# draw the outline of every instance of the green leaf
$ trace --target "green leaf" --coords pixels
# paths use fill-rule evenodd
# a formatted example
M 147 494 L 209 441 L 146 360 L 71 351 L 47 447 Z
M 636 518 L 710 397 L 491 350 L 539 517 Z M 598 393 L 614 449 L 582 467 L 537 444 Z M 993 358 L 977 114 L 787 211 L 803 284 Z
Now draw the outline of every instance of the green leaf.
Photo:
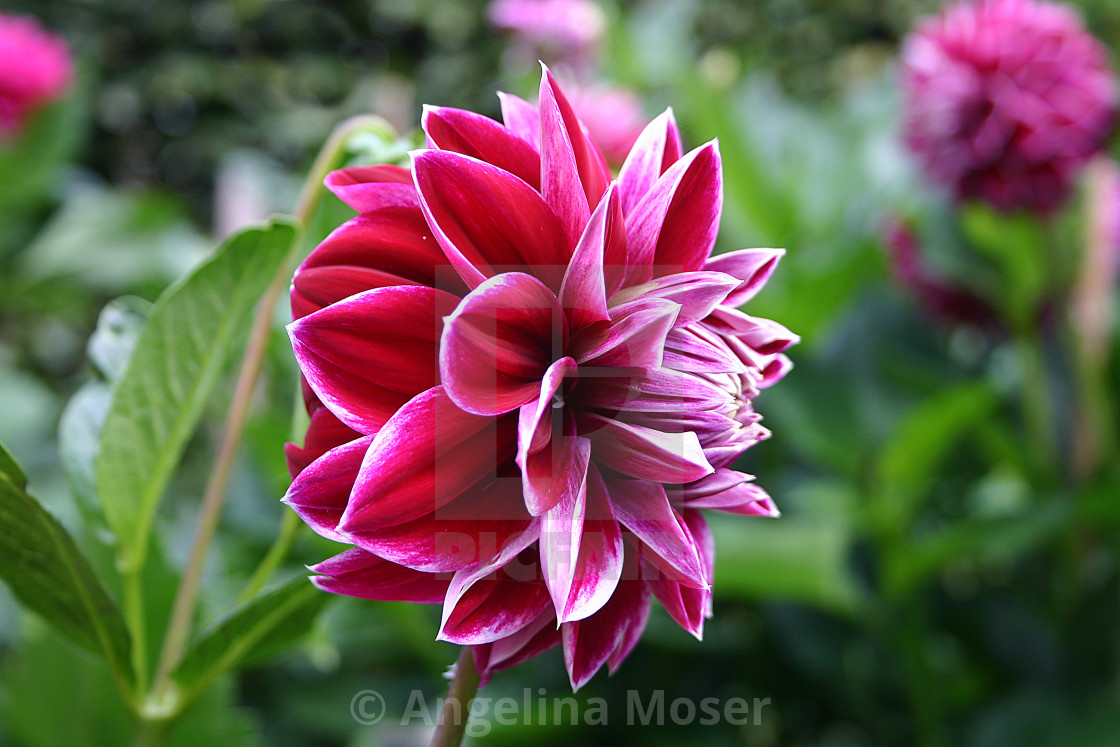
M 20 466 L 4 446 L 0 443 L 0 473 L 10 481 L 14 487 L 23 491 L 26 487 L 26 478 Z
M 140 298 L 127 296 L 112 301 L 104 307 L 99 315 L 97 326 L 87 345 L 87 349 L 90 360 L 101 374 L 110 382 L 117 382 L 123 374 L 146 320 L 152 309 L 152 304 Z
M 24 490 L 22 472 L 9 466 L 15 463 L 4 448 L 0 445 L 0 465 L 6 465 L 0 475 L 0 576 L 25 607 L 38 614 L 80 645 L 105 655 L 124 686 L 130 683 L 130 642 L 123 617 L 74 541 L 61 524 Z
M 183 692 L 184 701 L 188 703 L 217 677 L 249 662 L 262 659 L 283 649 L 305 634 L 331 597 L 314 586 L 302 576 L 244 602 L 213 626 L 187 651 L 182 662 L 172 675 Z
M 803 602 L 839 613 L 851 612 L 857 600 L 857 594 L 848 571 L 847 556 L 850 539 L 848 529 L 839 521 L 820 522 L 785 518 L 779 520 L 732 518 L 713 515 L 709 521 L 718 548 L 713 587 L 719 595 L 738 595 L 753 599 Z
M 229 239 L 216 254 L 183 281 L 172 286 L 160 297 L 137 341 L 134 352 L 118 384 L 101 433 L 99 452 L 95 467 L 97 488 L 109 523 L 119 541 L 118 560 L 123 572 L 134 572 L 142 562 L 155 511 L 205 405 L 218 382 L 234 339 L 244 330 L 253 308 L 284 260 L 296 233 L 292 223 L 274 221 L 269 227 L 249 229 Z
M 974 432 L 980 423 L 987 420 L 999 402 L 998 397 L 987 384 L 969 384 L 940 392 L 924 401 L 905 418 L 885 444 L 879 463 L 879 474 L 885 502 L 876 518 L 885 524 L 896 528 L 907 525 L 936 476 L 936 471 L 951 449 L 959 443 L 964 435 Z

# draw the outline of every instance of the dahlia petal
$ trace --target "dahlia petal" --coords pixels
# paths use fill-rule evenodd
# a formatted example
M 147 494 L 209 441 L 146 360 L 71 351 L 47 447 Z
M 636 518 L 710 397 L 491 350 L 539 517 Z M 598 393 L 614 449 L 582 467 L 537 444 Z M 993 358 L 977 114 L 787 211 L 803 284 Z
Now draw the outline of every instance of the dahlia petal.
M 527 529 L 531 519 L 524 506 L 520 480 L 516 477 L 501 477 L 495 480 L 488 478 L 448 503 L 412 521 L 369 531 L 356 531 L 346 534 L 347 541 L 386 559 L 403 566 L 426 572 L 448 572 L 461 570 L 492 559 L 514 537 Z
M 348 427 L 326 408 L 321 405 L 312 412 L 302 448 L 291 442 L 285 445 L 285 455 L 290 476 L 294 478 L 321 456 L 331 449 L 359 438 L 361 434 Z
M 436 239 L 451 263 L 470 287 L 476 287 L 489 277 L 504 270 L 529 268 L 553 290 L 558 290 L 575 242 L 567 243 L 562 225 L 538 192 L 523 180 L 498 167 L 470 157 L 446 151 L 428 150 L 413 152 L 413 171 L 422 209 Z
M 781 514 L 766 491 L 754 483 L 744 481 L 720 492 L 684 500 L 684 506 L 690 509 L 716 509 L 736 514 L 772 517 L 777 518 Z
M 667 433 L 609 419 L 593 413 L 582 415 L 585 422 L 580 424 L 580 431 L 591 438 L 595 460 L 627 476 L 669 483 L 687 483 L 700 478 L 714 471 L 706 459 L 695 432 Z
M 459 407 L 476 414 L 491 415 L 510 411 L 539 398 L 541 378 L 564 345 L 565 332 L 563 315 L 552 292 L 534 277 L 521 273 L 506 273 L 486 280 L 464 299 L 445 322 L 439 358 L 440 371 L 448 394 Z
M 498 92 L 502 114 L 504 124 L 536 150 L 540 150 L 540 119 L 537 107 L 515 95 L 502 92 Z
M 612 325 L 604 332 L 595 329 L 573 344 L 577 360 L 582 366 L 601 367 L 630 367 L 655 370 L 662 366 L 662 358 L 666 337 L 675 324 L 681 306 L 671 301 L 654 298 L 642 298 L 612 310 Z
M 516 419 L 482 417 L 463 411 L 454 404 L 440 385 L 418 395 L 401 407 L 376 435 L 367 452 L 339 528 L 346 533 L 365 532 L 413 520 L 432 512 L 480 482 L 512 457 L 516 448 Z
M 346 425 L 367 434 L 376 430 L 410 397 L 438 383 L 438 371 L 434 365 L 443 317 L 454 309 L 457 301 L 451 294 L 421 286 L 394 286 L 360 293 L 293 322 L 288 328 L 294 351 L 309 384 L 318 396 Z
M 590 215 L 590 206 L 597 205 L 611 180 L 609 169 L 603 156 L 584 131 L 570 104 L 559 88 L 550 71 L 542 64 L 543 74 L 540 87 L 539 108 L 541 134 L 541 191 L 546 202 L 560 219 L 570 246 L 574 246 L 583 232 Z
M 738 281 L 731 276 L 721 272 L 696 271 L 662 276 L 645 283 L 625 288 L 614 295 L 611 300 L 612 306 L 617 306 L 639 298 L 661 298 L 680 304 L 681 308 L 676 321 L 676 327 L 686 326 L 706 317 L 719 305 L 723 303 L 729 292 L 738 285 Z
M 464 645 L 474 645 L 490 643 L 512 634 L 533 623 L 548 607 L 548 594 L 544 585 L 539 582 L 539 566 L 531 550 L 525 550 L 539 537 L 539 528 L 535 521 L 529 529 L 509 542 L 493 560 L 456 572 L 450 583 L 444 603 L 441 625 L 437 639 Z
M 311 571 L 320 575 L 310 578 L 314 585 L 327 592 L 380 601 L 399 601 L 419 603 L 439 603 L 445 598 L 450 579 L 401 567 L 358 548 L 353 548 L 311 567 Z
M 506 669 L 534 657 L 547 650 L 561 644 L 561 632 L 555 624 L 555 617 L 552 609 L 548 609 L 527 625 L 512 634 L 488 644 L 484 644 L 473 647 L 476 668 L 480 674 L 480 687 L 485 685 L 494 672 Z
M 540 560 L 544 577 L 558 618 L 563 614 L 571 589 L 581 545 L 584 519 L 586 513 L 587 467 L 575 488 L 561 492 L 559 501 L 544 513 L 541 520 L 540 539 Z
M 664 487 L 659 483 L 642 480 L 614 480 L 608 486 L 614 516 L 651 551 L 641 555 L 674 579 L 702 588 L 708 585 L 695 543 L 682 518 L 670 504 Z
M 618 177 L 624 214 L 629 214 L 648 193 L 658 179 L 670 165 L 680 159 L 683 151 L 679 132 L 671 109 L 667 109 L 647 125 L 634 143 L 621 168 Z
M 417 284 L 440 288 L 457 295 L 465 294 L 466 288 L 434 240 L 420 210 L 416 208 L 386 208 L 353 218 L 331 233 L 303 262 L 293 278 L 291 295 L 293 318 L 299 318 L 363 290 L 394 285 Z
M 706 322 L 714 330 L 735 336 L 760 353 L 767 354 L 779 353 L 799 341 L 799 337 L 780 324 L 771 320 L 750 316 L 737 310 L 724 307 L 719 307 L 710 315 Z
M 341 200 L 361 214 L 389 207 L 419 208 L 419 203 L 410 172 L 405 168 L 387 164 L 348 167 L 331 172 L 324 180 L 325 186 Z
M 531 402 L 521 407 L 519 411 L 518 438 L 518 464 L 524 469 L 522 462 L 527 455 L 540 452 L 552 437 L 552 413 L 554 400 L 566 377 L 573 376 L 579 368 L 573 358 L 566 357 L 554 362 L 546 371 L 542 378 L 539 395 L 536 402 Z
M 584 506 L 575 505 L 571 520 L 565 514 L 562 503 L 546 514 L 542 528 L 542 561 L 547 532 L 555 525 L 573 550 L 566 558 L 560 559 L 553 553 L 548 564 L 546 578 L 560 624 L 586 618 L 600 610 L 614 591 L 621 577 L 623 564 L 623 544 L 620 528 L 612 514 L 609 496 L 604 482 L 597 469 L 589 468 Z M 574 530 L 579 532 L 578 544 L 566 539 Z M 554 571 L 560 575 L 551 576 Z
M 537 190 L 540 185 L 540 160 L 537 150 L 512 130 L 490 118 L 473 112 L 453 108 L 424 106 L 421 122 L 429 147 L 470 156 L 498 167 L 520 178 Z
M 583 489 L 591 451 L 589 440 L 577 436 L 573 416 L 565 411 L 560 421 L 550 417 L 549 422 L 555 424 L 556 434 L 548 433 L 541 448 L 535 451 L 531 450 L 532 435 L 528 443 L 519 436 L 517 463 L 521 471 L 523 487 L 523 500 L 530 514 L 540 516 L 566 497 Z M 524 417 L 519 423 L 519 434 L 528 431 L 520 427 L 526 424 Z
M 677 413 L 715 410 L 727 406 L 731 401 L 730 394 L 704 379 L 665 368 L 658 370 L 648 370 L 631 377 L 616 377 L 596 379 L 594 388 L 584 395 L 584 401 L 589 407 L 610 410 Z
M 698 270 L 709 257 L 717 235 L 723 196 L 720 155 L 716 144 L 712 142 L 689 153 L 667 169 L 644 198 L 626 216 L 629 267 L 628 280 L 631 284 L 645 282 L 654 276 Z
M 721 272 L 732 276 L 740 281 L 723 302 L 728 307 L 739 307 L 754 297 L 769 279 L 775 270 L 780 259 L 785 253 L 784 249 L 751 248 L 725 253 L 709 258 L 704 265 L 705 270 Z
M 647 580 L 651 590 L 672 618 L 697 638 L 702 639 L 703 621 L 711 615 L 711 595 L 710 586 L 714 564 L 714 546 L 709 528 L 699 512 L 686 510 L 683 514 L 684 521 L 696 542 L 709 585 L 707 589 L 692 588 L 673 580 L 665 578 L 654 578 Z
M 591 216 L 571 258 L 559 294 L 560 305 L 567 313 L 569 322 L 573 330 L 598 322 L 610 320 L 607 302 L 607 290 L 604 272 L 605 257 L 609 246 L 616 245 L 619 240 L 624 240 L 621 219 L 621 210 L 617 191 L 612 183 Z
M 339 542 L 348 542 L 346 536 L 337 530 L 366 452 L 374 438 L 370 435 L 336 447 L 325 453 L 300 473 L 293 481 L 282 500 L 288 505 L 317 533 L 326 538 Z
M 727 342 L 701 324 L 671 330 L 666 337 L 662 363 L 664 367 L 684 372 L 708 374 L 739 373 L 745 370 L 743 362 L 729 349 Z
M 676 504 L 685 503 L 697 508 L 705 506 L 696 505 L 692 502 L 718 494 L 754 479 L 752 475 L 747 474 L 726 468 L 720 468 L 711 474 L 687 485 L 671 487 L 668 493 L 671 502 Z
M 609 601 L 594 615 L 586 619 L 562 624 L 561 631 L 565 663 L 573 690 L 578 690 L 609 660 L 612 673 L 636 645 L 645 626 L 651 606 L 651 594 L 639 577 L 638 564 L 631 553 L 627 552 L 623 573 L 623 578 Z
M 783 354 L 777 354 L 762 368 L 761 377 L 755 384 L 759 389 L 768 388 L 782 379 L 793 367 L 792 361 L 788 357 Z

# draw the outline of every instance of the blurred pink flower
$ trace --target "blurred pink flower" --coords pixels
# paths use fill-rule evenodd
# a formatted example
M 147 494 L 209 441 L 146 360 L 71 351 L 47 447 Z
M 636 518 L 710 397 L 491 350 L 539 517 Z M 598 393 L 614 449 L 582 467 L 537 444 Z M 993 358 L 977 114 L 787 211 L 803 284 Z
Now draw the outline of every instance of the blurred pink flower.
M 591 0 L 493 0 L 488 9 L 489 20 L 496 29 L 510 32 L 513 36 L 513 53 L 520 65 L 539 59 L 551 64 L 581 71 L 590 67 L 596 56 L 606 30 L 606 18 L 599 6 Z
M 749 249 L 711 257 L 722 204 L 721 161 L 715 142 L 683 154 L 673 115 L 664 112 L 645 129 L 615 179 L 548 70 L 541 80 L 539 107 L 503 94 L 503 123 L 460 109 L 426 108 L 423 119 L 428 148 L 412 153 L 412 165 L 344 168 L 328 177 L 327 186 L 361 214 L 331 234 L 306 260 L 293 278 L 290 335 L 305 382 L 311 424 L 303 447 L 287 448 L 294 481 L 284 498 L 317 533 L 355 547 L 315 567 L 317 584 L 328 591 L 374 599 L 443 603 L 440 639 L 472 646 L 483 677 L 559 644 L 576 689 L 607 662 L 613 670 L 638 642 L 654 596 L 683 627 L 698 636 L 711 609 L 713 545 L 701 508 L 768 517 L 778 513 L 767 494 L 730 464 L 767 433 L 751 405 L 757 392 L 785 375 L 790 363 L 781 352 L 797 338 L 780 325 L 736 310 L 760 290 L 776 266 L 781 250 Z
M 571 90 L 570 100 L 573 108 L 586 127 L 591 138 L 599 147 L 607 161 L 614 166 L 621 165 L 649 120 L 643 113 L 641 99 L 633 92 L 626 89 L 601 86 L 568 86 Z
M 1001 210 L 1049 211 L 1059 206 L 1068 194 L 1074 177 L 1087 160 L 1102 148 L 1116 118 L 1117 88 L 1104 47 L 1085 30 L 1076 10 L 1062 4 L 1032 0 L 987 0 L 951 5 L 938 16 L 922 20 L 904 42 L 902 52 L 906 141 L 930 174 L 953 189 L 958 199 L 980 199 Z
M 38 108 L 61 97 L 72 79 L 73 67 L 69 49 L 59 37 L 43 30 L 35 18 L 0 14 L 0 135 L 13 135 L 18 133 L 27 117 Z

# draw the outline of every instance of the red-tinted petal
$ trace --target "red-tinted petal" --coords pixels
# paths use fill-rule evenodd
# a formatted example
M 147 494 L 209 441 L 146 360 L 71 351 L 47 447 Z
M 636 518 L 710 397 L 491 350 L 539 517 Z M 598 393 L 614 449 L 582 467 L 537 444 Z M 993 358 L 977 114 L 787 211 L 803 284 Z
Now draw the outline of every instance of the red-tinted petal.
M 330 172 L 324 181 L 325 186 L 347 205 L 362 213 L 389 207 L 420 207 L 409 170 L 392 164 L 349 167 Z
M 312 529 L 322 536 L 338 542 L 348 542 L 347 537 L 337 530 L 347 504 L 365 454 L 373 440 L 371 435 L 337 447 L 327 452 L 300 473 L 293 481 L 283 499 Z
M 672 483 L 688 483 L 714 471 L 705 457 L 696 435 L 691 432 L 667 433 L 617 421 L 592 413 L 581 415 L 580 432 L 592 439 L 593 459 L 625 475 L 637 478 Z
M 643 199 L 666 169 L 681 157 L 682 151 L 680 135 L 671 109 L 667 109 L 646 126 L 632 147 L 619 172 L 618 181 L 622 197 L 623 210 L 627 215 Z
M 753 317 L 737 310 L 725 307 L 719 307 L 704 322 L 715 331 L 735 336 L 756 351 L 765 355 L 780 352 L 798 342 L 800 338 L 778 323 L 768 319 Z
M 311 577 L 311 582 L 324 591 L 378 601 L 400 601 L 420 603 L 440 603 L 445 596 L 451 577 L 419 572 L 399 566 L 356 547 L 309 568 L 320 576 Z
M 732 307 L 741 306 L 755 296 L 774 272 L 780 259 L 785 253 L 784 249 L 751 248 L 718 255 L 708 259 L 704 266 L 705 270 L 723 272 L 736 278 L 741 282 L 727 297 L 723 304 Z
M 502 114 L 504 124 L 539 152 L 540 145 L 540 119 L 537 107 L 521 98 L 515 95 L 502 92 L 498 92 Z
M 494 165 L 520 178 L 537 190 L 540 185 L 540 159 L 536 149 L 508 127 L 480 114 L 459 109 L 425 106 L 421 121 L 430 147 L 460 153 Z
M 285 454 L 290 476 L 294 478 L 310 464 L 331 449 L 359 438 L 361 435 L 341 422 L 334 414 L 320 405 L 311 412 L 309 425 L 304 438 L 304 446 L 300 447 L 293 443 L 285 444 Z
M 680 304 L 681 308 L 674 326 L 685 326 L 708 316 L 727 296 L 731 289 L 735 288 L 739 281 L 729 275 L 719 272 L 694 271 L 657 277 L 646 283 L 628 287 L 615 294 L 610 301 L 613 308 L 639 298 L 660 298 Z
M 481 482 L 488 475 L 498 476 L 498 469 L 512 459 L 516 448 L 516 417 L 493 418 L 474 415 L 457 408 L 441 387 L 435 387 L 411 399 L 379 431 L 367 453 L 339 530 L 350 533 L 369 531 L 410 521 L 430 513 Z
M 557 359 L 565 344 L 565 323 L 556 298 L 550 290 L 534 277 L 521 273 L 507 273 L 491 278 L 480 285 L 462 301 L 445 323 L 439 360 L 440 372 L 449 396 L 459 407 L 476 414 L 496 414 L 508 412 L 536 399 L 540 393 L 541 380 L 551 362 Z
M 702 588 L 708 585 L 695 542 L 680 516 L 671 505 L 661 484 L 642 480 L 613 480 L 608 485 L 613 512 L 618 521 L 638 538 L 650 552 L 643 553 L 642 557 L 655 565 L 664 573 L 677 580 Z
M 641 369 L 656 370 L 662 366 L 663 353 L 666 337 L 675 324 L 681 305 L 662 299 L 642 298 L 611 310 L 612 322 L 605 330 L 590 328 L 583 335 L 573 339 L 572 352 L 581 366 L 596 367 L 632 367 Z
M 508 270 L 529 270 L 555 292 L 559 287 L 575 242 L 568 242 L 558 219 L 536 190 L 519 178 L 497 167 L 470 157 L 444 151 L 428 150 L 413 153 L 413 170 L 422 208 L 435 237 L 448 259 L 469 286 L 476 287 L 489 277 Z
M 347 425 L 366 434 L 374 432 L 409 398 L 440 382 L 436 356 L 444 317 L 454 309 L 458 299 L 448 293 L 421 286 L 393 286 L 360 293 L 294 322 L 288 327 L 294 351 L 306 379 L 319 398 Z
M 567 314 L 572 329 L 577 330 L 592 323 L 608 321 L 610 317 L 608 309 L 604 261 L 608 251 L 620 256 L 624 251 L 624 247 L 618 247 L 618 243 L 625 240 L 617 192 L 612 185 L 604 195 L 588 222 L 572 256 L 563 281 L 559 295 L 560 304 Z M 615 262 L 620 261 L 616 255 Z

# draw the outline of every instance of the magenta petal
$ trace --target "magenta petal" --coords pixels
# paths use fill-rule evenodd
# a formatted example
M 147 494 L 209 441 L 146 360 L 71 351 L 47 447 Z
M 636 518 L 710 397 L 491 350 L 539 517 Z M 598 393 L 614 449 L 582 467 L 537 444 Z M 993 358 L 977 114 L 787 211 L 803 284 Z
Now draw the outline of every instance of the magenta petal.
M 593 213 L 576 247 L 566 271 L 559 295 L 560 304 L 567 314 L 570 325 L 575 330 L 596 322 L 608 321 L 610 317 L 607 302 L 607 289 L 604 272 L 604 258 L 609 246 L 624 239 L 621 220 L 621 210 L 616 189 L 613 184 L 607 191 Z
M 574 246 L 582 233 L 590 215 L 590 206 L 597 205 L 611 179 L 605 159 L 584 131 L 576 115 L 551 74 L 542 64 L 543 74 L 540 86 L 539 106 L 541 134 L 541 191 L 545 200 L 563 224 L 570 247 Z
M 458 299 L 445 292 L 421 286 L 393 286 L 360 293 L 293 322 L 288 328 L 295 354 L 308 383 L 321 400 L 347 425 L 366 434 L 374 432 L 410 397 L 439 383 L 439 373 L 435 364 L 443 317 L 454 309 Z
M 800 338 L 778 323 L 768 319 L 753 317 L 734 309 L 720 307 L 715 310 L 705 322 L 714 330 L 737 337 L 756 351 L 765 355 L 778 353 L 798 342 Z
M 312 529 L 322 536 L 338 542 L 348 542 L 347 538 L 337 530 L 366 452 L 374 437 L 367 436 L 339 446 L 327 452 L 300 473 L 293 481 L 283 499 Z
M 670 483 L 686 483 L 700 478 L 714 471 L 706 459 L 695 432 L 667 433 L 617 421 L 590 413 L 582 417 L 579 430 L 592 439 L 594 459 L 625 475 L 632 477 Z
M 487 278 L 500 272 L 529 269 L 554 291 L 558 290 L 574 244 L 566 240 L 562 225 L 538 192 L 523 180 L 491 164 L 456 153 L 434 150 L 413 152 L 413 172 L 423 211 L 435 237 L 448 259 L 469 286 L 476 287 Z
M 514 633 L 489 644 L 478 645 L 473 648 L 476 667 L 481 677 L 480 687 L 485 685 L 494 672 L 506 669 L 536 656 L 561 643 L 561 633 L 555 623 L 555 617 L 552 609 L 547 609 L 533 621 Z
M 285 453 L 289 474 L 294 478 L 321 456 L 331 449 L 350 442 L 362 435 L 341 422 L 331 411 L 321 405 L 312 411 L 302 447 L 290 442 L 285 445 Z
M 528 455 L 538 453 L 552 439 L 552 412 L 554 402 L 561 401 L 557 397 L 566 378 L 574 376 L 578 369 L 576 362 L 570 357 L 564 357 L 551 364 L 542 378 L 538 400 L 522 406 L 519 412 L 518 439 L 518 463 L 524 470 L 523 461 Z
M 534 277 L 521 273 L 506 273 L 491 278 L 480 285 L 465 298 L 445 322 L 439 361 L 441 376 L 449 396 L 460 407 L 472 413 L 489 415 L 508 412 L 536 399 L 540 393 L 542 377 L 565 343 L 564 319 L 554 294 Z
M 713 473 L 701 479 L 680 487 L 675 487 L 669 491 L 670 500 L 679 505 L 680 502 L 690 502 L 702 499 L 730 489 L 755 478 L 751 475 L 726 468 L 719 468 Z
M 532 515 L 540 515 L 552 508 L 568 494 L 581 488 L 590 459 L 591 445 L 587 439 L 575 436 L 556 436 L 539 452 L 527 456 L 522 467 L 522 475 L 525 505 Z
M 504 124 L 536 150 L 540 150 L 540 120 L 537 107 L 521 98 L 515 95 L 502 92 L 498 92 L 502 114 Z
M 603 664 L 609 662 L 612 673 L 636 645 L 646 624 L 651 606 L 651 597 L 645 583 L 641 581 L 636 560 L 628 547 L 622 574 L 623 578 L 611 598 L 595 615 L 579 621 L 566 623 L 561 626 L 565 663 L 573 689 L 577 690 L 585 684 Z
M 389 207 L 402 207 L 419 208 L 419 203 L 410 172 L 406 169 L 395 165 L 383 164 L 343 168 L 329 173 L 324 181 L 325 186 L 341 200 L 361 214 Z
M 775 270 L 780 259 L 785 253 L 785 249 L 750 248 L 713 256 L 704 265 L 705 270 L 722 272 L 732 276 L 739 280 L 739 284 L 728 296 L 724 303 L 731 307 L 741 306 L 755 296 L 768 280 Z
M 496 557 L 477 566 L 456 572 L 447 591 L 438 639 L 465 645 L 485 644 L 513 634 L 534 622 L 548 607 L 548 592 L 539 579 L 540 569 L 533 550 L 528 548 L 539 538 L 539 527 L 534 521 L 527 530 L 507 543 Z
M 430 513 L 479 483 L 513 457 L 516 447 L 516 417 L 493 418 L 474 415 L 457 408 L 441 387 L 435 387 L 409 400 L 380 430 L 368 450 L 339 529 L 348 533 L 371 531 L 413 520 Z
M 466 288 L 434 240 L 419 208 L 387 208 L 351 219 L 330 234 L 303 262 L 293 278 L 291 297 L 293 318 L 297 319 L 364 290 L 395 285 L 417 284 L 440 288 L 457 295 L 465 294 Z
M 494 558 L 511 539 L 525 531 L 532 519 L 525 509 L 520 479 L 516 477 L 500 477 L 495 480 L 488 478 L 448 503 L 412 521 L 371 531 L 352 531 L 345 536 L 349 542 L 403 566 L 427 572 L 449 572 L 471 567 Z
M 720 158 L 718 148 L 714 142 L 692 151 L 665 171 L 647 195 L 626 217 L 630 272 L 628 278 L 631 283 L 644 282 L 651 277 L 700 269 L 710 255 L 718 230 L 723 195 Z
M 671 330 L 666 337 L 662 365 L 668 368 L 685 372 L 714 374 L 721 373 L 739 373 L 745 370 L 744 363 L 729 349 L 728 344 L 702 325 L 693 325 L 683 329 L 679 328 Z
M 545 543 L 550 543 L 545 576 L 560 623 L 583 619 L 595 613 L 607 602 L 621 578 L 623 559 L 623 546 L 620 528 L 611 511 L 610 501 L 604 481 L 595 468 L 589 468 L 585 495 L 582 507 L 578 498 L 575 502 L 562 502 L 546 514 L 542 526 L 542 561 L 545 561 Z M 558 542 L 548 535 L 554 531 L 558 534 Z
M 583 401 L 590 407 L 628 412 L 660 412 L 673 413 L 714 411 L 728 406 L 732 401 L 728 393 L 702 378 L 668 369 L 645 371 L 633 377 L 617 377 L 596 379 L 594 389 L 584 395 Z
M 694 541 L 683 520 L 671 505 L 662 484 L 643 480 L 614 480 L 609 485 L 611 502 L 615 517 L 643 543 L 650 552 L 643 553 L 643 557 L 673 578 L 704 589 L 708 584 Z
M 312 571 L 320 575 L 311 578 L 312 583 L 324 591 L 361 598 L 382 601 L 401 601 L 419 603 L 439 603 L 445 597 L 449 582 L 449 578 L 407 569 L 360 549 L 353 548 L 311 567 Z
M 631 367 L 654 370 L 662 367 L 663 353 L 666 337 L 675 324 L 680 308 L 679 304 L 662 299 L 650 298 L 637 300 L 612 310 L 612 324 L 605 332 L 594 329 L 576 340 L 573 346 L 577 361 L 583 366 L 596 367 Z
M 680 135 L 671 109 L 667 109 L 647 125 L 634 143 L 621 168 L 618 176 L 624 213 L 629 214 L 633 209 L 647 194 L 666 169 L 681 157 L 682 151 Z
M 612 306 L 618 306 L 638 298 L 660 298 L 678 303 L 681 307 L 675 326 L 682 327 L 706 317 L 719 305 L 723 303 L 728 294 L 739 283 L 735 278 L 720 272 L 695 271 L 662 276 L 645 283 L 623 289 L 614 295 L 611 300 Z
M 767 492 L 757 485 L 744 479 L 743 481 L 724 490 L 712 494 L 686 498 L 684 505 L 690 509 L 716 509 L 743 515 L 763 516 L 777 518 L 780 513 Z M 730 472 L 730 470 L 720 470 L 720 472 Z
M 492 164 L 522 179 L 532 187 L 539 188 L 540 172 L 540 159 L 536 149 L 508 127 L 480 114 L 459 109 L 425 106 L 421 121 L 428 140 L 429 147 L 460 153 Z

